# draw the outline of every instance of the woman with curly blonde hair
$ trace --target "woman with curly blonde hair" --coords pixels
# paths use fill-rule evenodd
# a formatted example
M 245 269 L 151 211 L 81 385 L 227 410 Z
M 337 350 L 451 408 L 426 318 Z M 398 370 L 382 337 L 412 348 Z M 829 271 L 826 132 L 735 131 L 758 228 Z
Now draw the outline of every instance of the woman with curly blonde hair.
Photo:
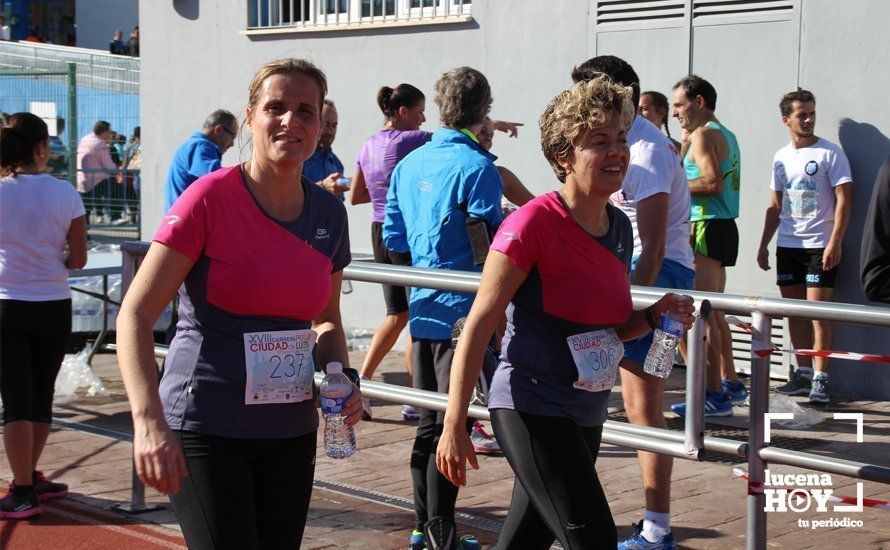
M 455 485 L 466 485 L 466 462 L 479 467 L 464 426 L 469 399 L 482 362 L 484 348 L 508 303 L 508 324 L 499 365 L 490 390 L 489 408 L 495 433 L 516 476 L 510 509 L 497 548 L 547 549 L 557 537 L 565 549 L 615 548 L 617 541 L 615 526 L 595 468 L 608 397 L 624 350 L 621 342 L 644 335 L 668 311 L 678 313 L 689 327 L 692 321 L 692 304 L 675 295 L 667 295 L 645 310 L 633 311 L 628 274 L 633 245 L 631 224 L 625 215 L 610 204 L 609 196 L 620 189 L 630 159 L 625 135 L 635 113 L 630 91 L 603 77 L 576 84 L 552 100 L 540 120 L 542 149 L 562 186 L 527 203 L 502 223 L 490 249 L 478 292 L 454 357 L 444 429 L 437 449 L 437 467 Z

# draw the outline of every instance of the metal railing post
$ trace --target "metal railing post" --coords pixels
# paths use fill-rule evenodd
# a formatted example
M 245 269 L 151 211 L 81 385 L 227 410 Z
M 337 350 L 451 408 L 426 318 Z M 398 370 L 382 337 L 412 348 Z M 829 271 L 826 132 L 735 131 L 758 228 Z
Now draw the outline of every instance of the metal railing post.
M 156 504 L 146 505 L 145 500 L 145 486 L 138 477 L 136 471 L 135 460 L 131 465 L 131 498 L 129 503 L 123 503 L 112 506 L 113 510 L 127 514 L 141 514 L 164 509 L 164 506 Z M 121 303 L 143 258 L 148 247 L 147 243 L 125 243 L 121 245 L 122 259 L 121 294 Z
M 769 355 L 759 356 L 753 352 L 756 342 L 768 347 L 771 343 L 771 318 L 760 311 L 752 311 L 752 322 L 754 333 L 752 337 L 751 384 L 749 420 L 748 481 L 747 512 L 747 550 L 761 550 L 766 547 L 767 529 L 767 518 L 763 488 L 765 477 L 765 461 L 760 458 L 759 451 L 765 444 L 765 415 L 769 410 L 769 385 L 770 363 Z
M 107 335 L 108 323 L 108 299 L 102 299 L 102 322 L 100 332 L 90 350 L 86 359 L 86 363 L 90 366 L 92 366 L 92 361 L 94 356 L 101 347 Z M 102 275 L 103 281 L 103 296 L 107 298 L 108 296 L 108 275 Z
M 704 460 L 704 409 L 707 345 L 707 323 L 712 310 L 709 300 L 702 300 L 698 307 L 698 314 L 688 335 L 688 363 L 686 373 L 686 387 L 687 413 L 685 419 L 685 446 L 688 453 L 699 461 Z
M 78 136 L 77 90 L 77 70 L 76 63 L 72 62 L 67 62 L 67 86 L 68 114 L 66 123 L 66 127 L 68 134 L 68 149 L 67 153 L 68 165 L 68 178 L 73 187 L 77 189 L 77 158 Z

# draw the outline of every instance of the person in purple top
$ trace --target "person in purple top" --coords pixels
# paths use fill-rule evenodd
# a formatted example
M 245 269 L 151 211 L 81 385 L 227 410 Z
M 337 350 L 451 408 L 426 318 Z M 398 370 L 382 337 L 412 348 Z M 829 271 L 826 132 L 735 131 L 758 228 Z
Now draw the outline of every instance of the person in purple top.
M 374 257 L 377 263 L 401 265 L 411 265 L 411 253 L 398 253 L 385 249 L 382 238 L 382 230 L 387 193 L 389 189 L 390 177 L 395 167 L 402 158 L 431 139 L 432 134 L 418 129 L 424 121 L 425 95 L 413 85 L 403 83 L 393 88 L 385 86 L 378 91 L 377 102 L 386 119 L 384 127 L 369 138 L 363 144 L 356 164 L 351 195 L 351 205 L 371 203 L 373 210 L 371 232 Z M 379 364 L 395 343 L 408 321 L 408 301 L 406 289 L 402 286 L 383 285 L 387 316 L 382 325 L 375 333 L 361 369 L 361 378 L 370 379 Z M 420 412 L 406 404 L 403 408 L 403 419 L 408 420 L 417 420 Z M 405 355 L 409 376 L 413 375 L 410 346 Z M 366 420 L 371 418 L 370 399 L 366 398 L 363 404 Z

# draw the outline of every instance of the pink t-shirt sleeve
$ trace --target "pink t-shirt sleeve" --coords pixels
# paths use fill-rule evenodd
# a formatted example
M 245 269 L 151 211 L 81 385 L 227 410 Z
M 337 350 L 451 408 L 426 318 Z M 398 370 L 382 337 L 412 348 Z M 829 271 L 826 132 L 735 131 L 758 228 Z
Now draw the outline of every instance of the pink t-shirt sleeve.
M 208 178 L 200 178 L 186 189 L 173 205 L 167 213 L 154 236 L 153 240 L 171 248 L 183 254 L 195 262 L 199 259 L 204 249 L 208 235 L 208 193 L 212 187 Z
M 493 240 L 490 248 L 506 255 L 510 261 L 525 273 L 529 272 L 540 256 L 540 236 L 544 228 L 540 223 L 534 224 L 536 209 L 523 207 L 508 216 L 501 224 Z

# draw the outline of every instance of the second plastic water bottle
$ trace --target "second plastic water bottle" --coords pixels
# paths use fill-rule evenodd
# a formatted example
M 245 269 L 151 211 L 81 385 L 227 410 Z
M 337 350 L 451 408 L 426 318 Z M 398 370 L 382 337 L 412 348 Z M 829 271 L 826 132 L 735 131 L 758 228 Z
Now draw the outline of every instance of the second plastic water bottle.
M 671 371 L 679 341 L 685 330 L 684 324 L 675 316 L 671 314 L 666 314 L 661 317 L 660 327 L 655 329 L 653 337 L 653 342 L 648 352 L 644 365 L 644 372 L 651 375 L 662 378 L 667 378 Z
M 355 452 L 356 442 L 354 429 L 345 423 L 345 417 L 340 415 L 355 387 L 342 372 L 342 365 L 338 362 L 328 363 L 326 370 L 327 372 L 320 387 L 320 402 L 323 415 L 325 422 L 324 437 L 325 454 L 332 458 L 347 458 Z

